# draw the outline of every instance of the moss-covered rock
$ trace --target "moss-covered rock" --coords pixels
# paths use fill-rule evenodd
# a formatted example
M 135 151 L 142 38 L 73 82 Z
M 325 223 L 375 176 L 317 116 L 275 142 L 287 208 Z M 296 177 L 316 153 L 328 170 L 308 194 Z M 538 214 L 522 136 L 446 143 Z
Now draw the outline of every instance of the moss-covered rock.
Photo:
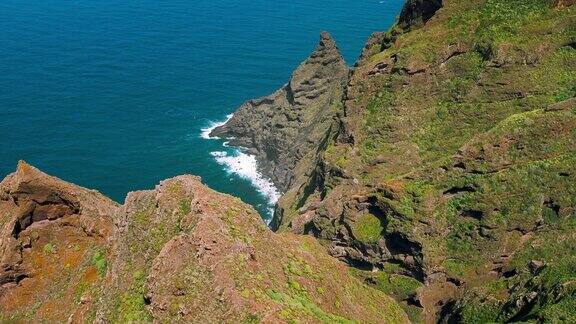
M 422 284 L 411 303 L 420 307 L 425 321 L 456 319 L 469 322 L 535 320 L 568 321 L 572 318 L 569 311 L 571 291 L 572 272 L 555 257 L 554 249 L 568 261 L 574 253 L 569 247 L 550 242 L 550 233 L 570 242 L 571 220 L 576 214 L 576 193 L 573 188 L 576 147 L 576 120 L 574 98 L 576 94 L 575 8 L 570 2 L 539 0 L 521 1 L 475 0 L 458 1 L 409 1 L 398 24 L 386 34 L 375 34 L 368 43 L 345 91 L 344 108 L 346 114 L 339 119 L 340 128 L 327 145 L 307 187 L 284 197 L 280 230 L 314 235 L 327 244 L 332 254 L 356 267 L 383 269 L 389 264 L 396 265 Z M 522 271 L 532 261 L 544 262 L 547 266 L 540 274 Z M 542 275 L 555 272 L 555 280 L 544 281 Z M 433 16 L 409 10 L 413 8 L 427 9 Z M 542 247 L 541 254 L 529 256 L 531 251 Z

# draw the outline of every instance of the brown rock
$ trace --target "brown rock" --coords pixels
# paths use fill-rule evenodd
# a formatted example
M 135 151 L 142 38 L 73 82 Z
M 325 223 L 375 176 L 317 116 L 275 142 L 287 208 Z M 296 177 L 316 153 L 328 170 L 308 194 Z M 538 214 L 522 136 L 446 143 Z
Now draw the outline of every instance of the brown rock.
M 546 111 L 561 111 L 565 110 L 576 109 L 576 98 L 571 98 L 566 100 L 550 105 L 546 108 Z
M 2 227 L 0 231 L 0 314 L 8 314 L 37 307 L 38 301 L 50 299 L 55 287 L 59 287 L 63 297 L 55 299 L 37 310 L 37 318 L 53 321 L 64 319 L 81 309 L 71 305 L 78 305 L 72 299 L 79 284 L 92 285 L 94 277 L 87 272 L 83 275 L 84 268 L 82 256 L 92 257 L 94 250 L 107 250 L 107 239 L 112 233 L 113 221 L 112 216 L 118 208 L 117 204 L 96 192 L 79 187 L 50 176 L 21 161 L 15 173 L 8 176 L 0 183 L 0 214 Z M 70 276 L 70 273 L 78 273 L 78 276 Z M 91 233 L 87 232 L 86 228 L 92 228 Z
M 557 9 L 563 9 L 571 6 L 575 4 L 576 2 L 576 0 L 556 0 L 555 7 Z
M 529 269 L 532 274 L 538 274 L 546 265 L 546 263 L 542 261 L 535 260 L 531 260 L 528 265 Z
M 94 191 L 88 190 L 49 176 L 21 161 L 17 171 L 0 183 L 0 213 L 3 226 L 0 238 L 0 320 L 25 313 L 30 315 L 26 320 L 56 322 L 85 322 L 90 321 L 105 322 L 239 322 L 247 320 L 258 320 L 264 322 L 282 322 L 286 311 L 298 322 L 319 322 L 318 312 L 335 321 L 347 319 L 377 323 L 408 322 L 406 315 L 392 299 L 381 292 L 367 287 L 350 275 L 345 265 L 333 259 L 315 239 L 291 234 L 273 234 L 253 209 L 236 198 L 218 193 L 204 186 L 198 177 L 186 175 L 163 181 L 153 190 L 129 193 L 124 205 L 120 206 Z M 297 305 L 301 301 L 318 311 L 310 312 Z

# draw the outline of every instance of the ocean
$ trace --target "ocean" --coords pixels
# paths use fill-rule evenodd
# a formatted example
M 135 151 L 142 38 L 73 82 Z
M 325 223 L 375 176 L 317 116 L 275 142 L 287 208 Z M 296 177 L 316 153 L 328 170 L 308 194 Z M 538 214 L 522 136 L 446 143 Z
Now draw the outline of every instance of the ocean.
M 0 5 L 0 178 L 13 171 L 18 160 L 23 159 L 50 174 L 82 186 L 95 189 L 121 203 L 128 191 L 151 188 L 161 180 L 185 173 L 198 175 L 213 189 L 239 197 L 256 208 L 269 221 L 271 208 L 279 193 L 269 181 L 257 172 L 254 158 L 225 146 L 221 140 L 205 138 L 210 128 L 222 121 L 246 100 L 269 94 L 287 82 L 293 69 L 311 53 L 318 41 L 319 33 L 324 30 L 331 32 L 348 63 L 352 66 L 371 32 L 388 30 L 401 10 L 403 0 L 303 0 L 281 1 L 259 0 L 126 0 L 122 1 L 52 0 L 1 0 Z

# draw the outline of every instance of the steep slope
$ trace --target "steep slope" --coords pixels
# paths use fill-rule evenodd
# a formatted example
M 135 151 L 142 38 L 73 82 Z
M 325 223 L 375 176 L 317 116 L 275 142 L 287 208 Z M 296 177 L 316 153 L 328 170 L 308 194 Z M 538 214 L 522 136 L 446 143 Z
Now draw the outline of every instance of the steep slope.
M 120 206 L 96 192 L 75 186 L 46 175 L 21 161 L 16 172 L 10 175 L 0 183 L 0 320 L 8 320 L 12 314 L 16 317 L 41 318 L 47 321 L 56 321 L 68 319 L 81 320 L 86 317 L 88 310 L 94 306 L 93 301 L 82 298 L 78 291 L 82 287 L 88 289 L 102 284 L 101 277 L 106 270 L 105 258 L 109 251 L 108 239 L 113 231 L 113 215 Z
M 197 177 L 185 175 L 163 181 L 153 190 L 130 193 L 122 207 L 96 192 L 81 188 L 48 176 L 21 161 L 17 170 L 0 184 L 1 199 L 0 212 L 3 228 L 1 233 L 0 306 L 0 321 L 104 322 L 347 322 L 354 320 L 376 323 L 408 323 L 406 315 L 395 301 L 380 291 L 368 287 L 351 275 L 346 267 L 335 260 L 312 237 L 300 237 L 290 233 L 275 234 L 269 230 L 255 211 L 238 199 L 207 189 Z
M 239 108 L 226 124 L 214 130 L 211 135 L 230 138 L 230 144 L 247 148 L 258 157 L 261 171 L 283 190 L 294 184 L 296 175 L 309 173 L 316 163 L 318 144 L 324 142 L 334 127 L 333 123 L 337 114 L 342 111 L 341 101 L 343 90 L 348 78 L 349 70 L 331 36 L 327 33 L 322 33 L 319 44 L 314 51 L 294 72 L 289 82 L 273 94 L 266 97 L 249 101 Z
M 398 23 L 390 32 L 374 34 L 369 41 L 344 91 L 343 113 L 333 125 L 338 128 L 318 147 L 321 157 L 312 172 L 295 176 L 305 176 L 305 180 L 291 184 L 279 202 L 273 225 L 280 230 L 313 235 L 325 242 L 332 254 L 359 269 L 357 275 L 403 301 L 413 320 L 478 322 L 535 320 L 574 321 L 574 289 L 576 253 L 572 250 L 576 199 L 574 188 L 576 143 L 576 45 L 576 16 L 573 1 L 522 0 L 422 1 L 407 1 Z
M 270 232 L 252 209 L 234 198 L 211 191 L 190 175 L 164 181 L 153 190 L 131 193 L 121 207 L 101 195 L 51 178 L 23 163 L 0 184 L 0 301 L 1 319 L 98 321 L 317 322 L 407 322 L 406 311 L 413 322 L 576 322 L 576 221 L 576 7 L 573 0 L 408 0 L 395 28 L 372 35 L 351 75 L 331 39 L 324 33 L 316 52 L 296 70 L 289 84 L 269 97 L 245 103 L 228 123 L 212 134 L 230 138 L 232 144 L 244 146 L 258 156 L 263 171 L 287 192 L 279 202 L 273 224 L 280 234 Z M 351 265 L 350 269 L 323 254 L 326 248 L 331 255 Z

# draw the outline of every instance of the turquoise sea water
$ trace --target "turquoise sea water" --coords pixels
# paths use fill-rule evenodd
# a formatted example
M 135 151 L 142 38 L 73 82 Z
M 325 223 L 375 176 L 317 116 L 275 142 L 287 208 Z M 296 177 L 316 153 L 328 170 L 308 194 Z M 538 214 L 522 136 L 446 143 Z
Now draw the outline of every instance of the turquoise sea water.
M 1 0 L 0 5 L 0 178 L 13 171 L 18 160 L 23 159 L 49 173 L 80 185 L 98 190 L 122 203 L 127 191 L 150 188 L 163 179 L 187 172 L 198 175 L 213 189 L 241 197 L 264 214 L 268 211 L 267 198 L 257 192 L 251 181 L 229 172 L 209 153 L 223 150 L 221 141 L 201 139 L 200 130 L 232 113 L 244 100 L 269 94 L 288 80 L 291 72 L 315 47 L 320 31 L 326 30 L 332 33 L 348 63 L 353 64 L 370 32 L 388 29 L 401 9 L 403 0 L 303 0 L 281 1 L 259 0 L 91 0 Z

